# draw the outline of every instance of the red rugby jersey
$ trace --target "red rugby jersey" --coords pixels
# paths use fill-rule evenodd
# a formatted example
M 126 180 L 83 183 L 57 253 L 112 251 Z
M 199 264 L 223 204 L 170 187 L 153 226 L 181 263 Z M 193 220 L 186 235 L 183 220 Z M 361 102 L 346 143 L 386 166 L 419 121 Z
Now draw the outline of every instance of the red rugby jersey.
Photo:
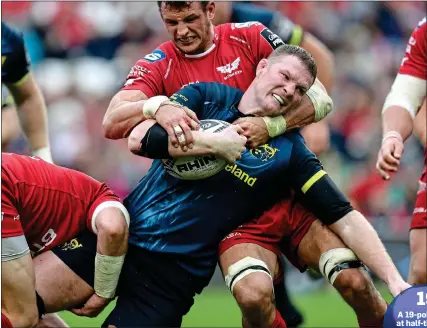
M 418 25 L 414 30 L 407 44 L 405 56 L 402 62 L 401 66 L 399 70 L 399 74 L 404 74 L 409 75 L 420 78 L 426 80 L 427 78 L 427 27 L 426 16 Z
M 148 97 L 159 95 L 170 96 L 183 87 L 190 84 L 202 82 L 220 82 L 245 91 L 255 77 L 256 67 L 260 60 L 269 56 L 274 49 L 284 43 L 278 36 L 259 22 L 247 22 L 245 23 L 230 23 L 219 25 L 214 28 L 214 43 L 211 48 L 201 54 L 193 55 L 185 55 L 170 41 L 164 43 L 136 63 L 127 77 L 123 90 L 140 90 Z
M 80 172 L 54 165 L 37 158 L 8 153 L 2 153 L 2 192 L 1 196 L 2 210 L 2 238 L 17 236 L 24 234 L 31 250 L 35 251 L 48 250 L 73 238 L 80 232 L 87 228 L 92 230 L 91 221 L 94 210 L 102 201 L 113 200 L 120 201 L 118 197 L 104 184 Z
M 427 24 L 426 17 L 423 18 L 413 32 L 407 44 L 405 56 L 402 62 L 401 66 L 399 70 L 399 74 L 404 74 L 419 78 L 426 80 L 427 78 Z M 424 152 L 424 169 L 420 180 L 427 183 L 427 147 Z

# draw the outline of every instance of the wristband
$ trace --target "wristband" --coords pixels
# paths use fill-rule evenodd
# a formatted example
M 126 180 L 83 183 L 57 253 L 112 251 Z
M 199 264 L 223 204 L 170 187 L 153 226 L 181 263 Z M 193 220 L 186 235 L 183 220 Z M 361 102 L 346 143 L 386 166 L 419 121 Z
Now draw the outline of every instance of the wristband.
M 265 116 L 267 117 L 262 117 L 265 123 L 270 137 L 272 138 L 282 134 L 286 131 L 287 125 L 286 119 L 282 116 L 271 117 Z
M 54 163 L 53 162 L 50 149 L 49 147 L 44 147 L 36 150 L 32 151 L 32 155 L 35 156 L 39 157 L 45 161 L 50 163 Z
M 157 96 L 150 98 L 144 102 L 143 109 L 142 109 L 144 117 L 147 119 L 155 119 L 155 115 L 160 106 L 164 101 L 169 100 L 169 98 L 165 96 Z
M 328 115 L 332 110 L 333 103 L 331 98 L 328 95 L 318 84 L 314 83 L 311 87 L 306 94 L 310 99 L 313 104 L 315 111 L 315 122 L 318 122 Z
M 382 140 L 382 144 L 384 143 L 386 139 L 392 138 L 396 138 L 401 142 L 403 142 L 403 139 L 400 133 L 396 131 L 391 131 L 387 132 L 384 136 Z
M 94 289 L 96 294 L 101 297 L 109 299 L 113 298 L 115 294 L 118 283 L 119 278 L 124 261 L 126 255 L 116 256 L 109 256 L 100 254 L 97 252 L 95 259 L 95 266 Z

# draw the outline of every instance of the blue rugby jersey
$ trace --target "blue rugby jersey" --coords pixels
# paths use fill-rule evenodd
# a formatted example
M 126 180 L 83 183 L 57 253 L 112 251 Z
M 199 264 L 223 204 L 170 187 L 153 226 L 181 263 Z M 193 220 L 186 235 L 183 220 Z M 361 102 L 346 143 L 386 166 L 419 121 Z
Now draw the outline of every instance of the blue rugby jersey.
M 1 33 L 2 77 L 2 83 L 9 84 L 18 84 L 23 81 L 28 75 L 30 66 L 24 43 L 23 36 L 19 33 L 11 28 L 3 22 L 1 24 Z
M 161 160 L 155 160 L 150 170 L 124 202 L 131 216 L 130 232 L 129 239 L 130 243 L 151 251 L 181 255 L 176 258 L 186 268 L 196 275 L 205 276 L 212 274 L 217 261 L 217 250 L 219 242 L 230 232 L 243 223 L 259 216 L 277 202 L 287 196 L 290 188 L 306 188 L 323 174 L 322 166 L 315 156 L 306 146 L 303 138 L 297 130 L 272 139 L 255 149 L 248 149 L 242 154 L 242 158 L 233 165 L 227 165 L 221 172 L 207 179 L 192 181 L 176 179 L 166 172 Z M 216 119 L 231 122 L 244 115 L 237 110 L 237 106 L 243 94 L 240 90 L 217 83 L 198 83 L 182 89 L 173 95 L 171 99 L 193 109 L 200 119 Z

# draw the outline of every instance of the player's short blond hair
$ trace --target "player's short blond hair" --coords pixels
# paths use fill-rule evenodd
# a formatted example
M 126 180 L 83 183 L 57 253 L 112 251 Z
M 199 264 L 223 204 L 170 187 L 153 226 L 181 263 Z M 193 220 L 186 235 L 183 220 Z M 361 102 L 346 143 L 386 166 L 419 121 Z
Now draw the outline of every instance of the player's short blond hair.
M 294 56 L 298 58 L 306 67 L 308 71 L 315 81 L 317 74 L 317 65 L 313 57 L 309 52 L 302 48 L 298 46 L 287 44 L 283 44 L 274 50 L 267 59 L 269 62 L 273 63 L 277 61 L 284 56 Z

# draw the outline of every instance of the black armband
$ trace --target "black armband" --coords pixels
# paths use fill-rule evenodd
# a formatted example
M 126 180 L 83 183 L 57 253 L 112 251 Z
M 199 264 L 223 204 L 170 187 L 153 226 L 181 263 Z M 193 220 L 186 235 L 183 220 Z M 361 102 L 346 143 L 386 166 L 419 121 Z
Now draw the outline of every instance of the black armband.
M 334 223 L 353 210 L 349 200 L 339 189 L 328 175 L 326 173 L 308 189 L 303 196 L 304 200 L 303 201 L 306 205 L 324 224 L 329 225 Z
M 141 140 L 139 153 L 137 154 L 153 159 L 168 159 L 172 158 L 169 153 L 168 149 L 169 145 L 169 137 L 165 129 L 163 129 L 157 122 L 149 129 L 142 140 Z

